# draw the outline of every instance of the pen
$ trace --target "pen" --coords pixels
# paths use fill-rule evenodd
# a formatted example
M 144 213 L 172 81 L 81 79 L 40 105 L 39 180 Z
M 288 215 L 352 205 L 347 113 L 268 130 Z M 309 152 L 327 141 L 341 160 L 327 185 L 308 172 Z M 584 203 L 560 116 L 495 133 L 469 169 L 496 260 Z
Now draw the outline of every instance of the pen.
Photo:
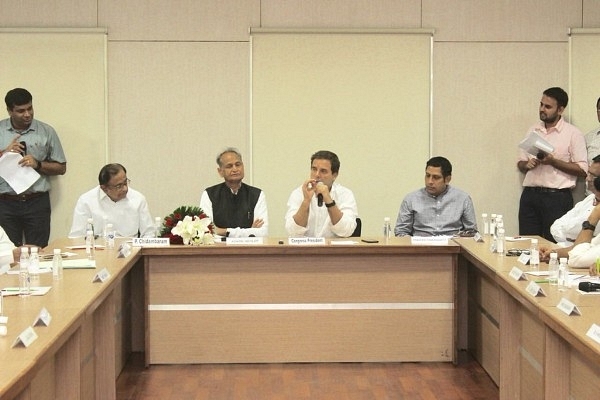
M 547 279 L 544 279 L 540 280 L 535 280 L 535 283 L 547 283 L 550 281 Z

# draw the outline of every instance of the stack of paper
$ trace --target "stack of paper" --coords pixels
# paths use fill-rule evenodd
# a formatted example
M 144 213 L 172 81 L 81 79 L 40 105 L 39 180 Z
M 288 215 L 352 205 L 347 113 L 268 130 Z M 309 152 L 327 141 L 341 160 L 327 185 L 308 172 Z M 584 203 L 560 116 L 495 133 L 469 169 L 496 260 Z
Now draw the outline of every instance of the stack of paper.
M 545 153 L 551 153 L 554 151 L 554 147 L 536 132 L 530 132 L 528 136 L 524 140 L 520 142 L 519 147 L 524 150 L 528 153 L 535 156 L 541 151 Z

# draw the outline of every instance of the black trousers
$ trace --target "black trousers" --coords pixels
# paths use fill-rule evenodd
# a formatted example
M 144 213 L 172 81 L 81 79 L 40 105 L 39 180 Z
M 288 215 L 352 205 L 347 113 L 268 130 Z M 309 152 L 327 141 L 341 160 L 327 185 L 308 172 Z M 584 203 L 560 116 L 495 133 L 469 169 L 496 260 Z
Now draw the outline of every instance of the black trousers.
M 568 211 L 573 208 L 573 199 L 571 190 L 565 190 L 552 192 L 544 191 L 539 188 L 533 188 L 525 187 L 520 198 L 519 217 L 519 235 L 537 235 L 555 243 L 555 241 L 550 232 L 550 228 L 554 221 L 562 216 Z
M 15 246 L 20 246 L 24 244 L 35 245 L 41 247 L 47 247 L 50 233 L 51 208 L 49 194 L 47 191 L 40 196 L 23 201 L 21 200 L 14 200 L 0 199 L 0 225 L 4 229 L 8 236 Z

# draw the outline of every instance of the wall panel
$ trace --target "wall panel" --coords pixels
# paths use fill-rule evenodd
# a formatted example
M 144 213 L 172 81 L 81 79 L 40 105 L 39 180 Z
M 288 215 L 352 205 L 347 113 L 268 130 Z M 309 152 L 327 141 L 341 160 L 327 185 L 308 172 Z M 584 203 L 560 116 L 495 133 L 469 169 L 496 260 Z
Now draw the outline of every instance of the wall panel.
M 403 195 L 423 185 L 425 163 L 429 155 L 430 79 L 431 32 L 381 33 L 363 33 L 359 31 L 346 33 L 318 32 L 252 32 L 252 145 L 255 183 L 266 192 L 269 206 L 270 235 L 285 236 L 284 221 L 287 200 L 292 190 L 310 176 L 310 155 L 321 149 L 334 151 L 340 158 L 341 166 L 337 182 L 352 189 L 357 199 L 359 214 L 363 221 L 363 235 L 380 235 L 383 218 L 388 215 L 395 221 Z
M 3 56 L 0 66 L 0 92 L 4 98 L 7 91 L 16 87 L 24 87 L 32 93 L 35 118 L 52 125 L 60 137 L 67 160 L 67 173 L 63 176 L 53 177 L 51 193 L 52 214 L 51 239 L 66 236 L 70 229 L 74 205 L 82 191 L 97 183 L 98 165 L 104 165 L 106 154 L 106 34 L 104 30 L 31 29 L 27 30 L 3 29 L 0 33 L 0 52 Z

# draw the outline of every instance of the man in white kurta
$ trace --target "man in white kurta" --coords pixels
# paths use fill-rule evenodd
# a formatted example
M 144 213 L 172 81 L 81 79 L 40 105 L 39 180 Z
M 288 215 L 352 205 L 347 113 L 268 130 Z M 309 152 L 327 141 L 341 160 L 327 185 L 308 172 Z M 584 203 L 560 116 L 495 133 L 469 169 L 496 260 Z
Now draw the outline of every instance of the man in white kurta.
M 68 236 L 72 238 L 85 236 L 88 219 L 93 218 L 94 235 L 102 235 L 106 224 L 112 224 L 116 237 L 154 237 L 156 230 L 145 196 L 139 192 L 129 187 L 130 181 L 127 177 L 125 168 L 120 164 L 108 164 L 102 168 L 99 174 L 99 185 L 80 196 L 74 210 L 72 226 Z

